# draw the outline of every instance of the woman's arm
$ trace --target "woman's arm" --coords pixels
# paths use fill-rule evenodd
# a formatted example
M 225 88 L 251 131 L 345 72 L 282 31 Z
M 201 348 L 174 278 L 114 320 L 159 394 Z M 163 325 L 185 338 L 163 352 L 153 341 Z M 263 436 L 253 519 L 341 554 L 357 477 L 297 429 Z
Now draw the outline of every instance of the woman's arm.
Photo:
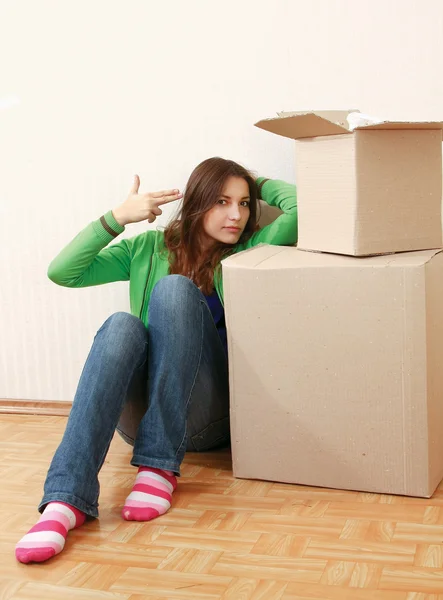
M 277 245 L 293 245 L 297 243 L 298 220 L 296 186 L 294 184 L 290 184 L 280 180 L 273 180 L 260 177 L 256 182 L 260 193 L 259 198 L 265 201 L 268 205 L 276 207 L 284 212 L 275 221 L 253 234 L 247 242 L 238 246 L 239 251 L 249 248 L 261 243 Z
M 114 210 L 108 212 L 98 220 L 93 222 L 80 232 L 58 255 L 51 263 L 48 270 L 48 277 L 57 284 L 68 287 L 84 287 L 104 284 L 112 282 L 129 280 L 130 272 L 132 240 L 122 240 L 120 243 L 105 247 L 116 237 L 125 230 L 125 225 L 146 220 L 151 224 L 162 212 L 160 206 L 180 199 L 183 195 L 176 189 L 144 194 L 139 194 L 140 178 L 135 174 L 132 187 L 126 200 Z M 147 233 L 155 236 L 155 231 Z
M 111 210 L 98 220 L 91 223 L 86 227 L 57 255 L 48 267 L 48 277 L 55 283 L 62 286 L 77 288 L 98 285 L 118 281 L 129 280 L 131 256 L 130 241 L 124 240 L 107 248 L 105 247 L 125 229 L 115 219 Z

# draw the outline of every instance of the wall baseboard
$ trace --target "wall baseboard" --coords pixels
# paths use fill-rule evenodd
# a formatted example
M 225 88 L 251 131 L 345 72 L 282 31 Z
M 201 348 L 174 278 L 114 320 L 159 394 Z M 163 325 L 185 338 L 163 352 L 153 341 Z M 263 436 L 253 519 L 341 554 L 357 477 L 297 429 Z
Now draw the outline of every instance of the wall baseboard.
M 15 414 L 51 416 L 68 416 L 73 402 L 67 401 L 40 401 L 26 400 L 4 399 L 0 399 L 0 414 Z

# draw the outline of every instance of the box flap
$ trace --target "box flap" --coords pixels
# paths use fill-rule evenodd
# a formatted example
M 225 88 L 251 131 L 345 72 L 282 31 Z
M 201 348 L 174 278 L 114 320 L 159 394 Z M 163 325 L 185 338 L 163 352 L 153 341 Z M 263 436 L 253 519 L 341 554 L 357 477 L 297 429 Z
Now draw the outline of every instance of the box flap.
M 424 265 L 437 254 L 443 252 L 440 248 L 428 250 L 407 252 L 365 257 L 356 257 L 329 253 L 304 251 L 294 247 L 267 245 L 265 244 L 237 253 L 223 260 L 222 264 L 224 268 L 271 270 L 275 269 L 324 268 L 381 268 L 390 267 L 409 268 Z
M 443 122 L 429 122 L 425 121 L 421 122 L 391 121 L 385 121 L 377 124 L 357 126 L 355 130 L 361 129 L 370 130 L 412 130 L 443 130 Z
M 352 109 L 344 111 L 314 111 L 292 112 L 279 112 L 277 117 L 259 121 L 254 125 L 272 133 L 293 139 L 299 139 L 323 136 L 346 134 L 352 134 L 347 120 L 348 114 L 359 111 Z M 354 130 L 396 130 L 400 129 L 431 130 L 443 130 L 443 122 L 416 121 L 412 122 L 404 121 L 385 121 L 375 124 L 358 125 Z
M 227 266 L 231 268 L 255 268 L 262 262 L 275 255 L 286 251 L 289 247 L 272 245 L 262 243 L 242 251 L 233 254 L 221 261 L 222 267 Z
M 294 139 L 299 139 L 311 137 L 342 134 L 350 134 L 346 118 L 353 110 L 346 111 L 331 111 L 287 112 L 279 113 L 278 117 L 259 121 L 254 125 L 272 133 Z

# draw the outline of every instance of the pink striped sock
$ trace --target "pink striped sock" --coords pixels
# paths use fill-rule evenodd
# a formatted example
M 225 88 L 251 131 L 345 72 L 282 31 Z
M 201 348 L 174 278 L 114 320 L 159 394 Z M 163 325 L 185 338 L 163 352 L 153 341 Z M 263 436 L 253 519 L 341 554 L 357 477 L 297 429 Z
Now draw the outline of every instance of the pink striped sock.
M 167 512 L 171 505 L 172 495 L 177 485 L 177 480 L 172 472 L 149 467 L 139 467 L 134 487 L 125 502 L 122 512 L 122 516 L 125 520 L 148 521 L 153 519 Z
M 82 525 L 86 519 L 86 515 L 76 508 L 68 504 L 61 502 L 51 502 L 46 506 L 37 524 L 17 543 L 15 552 L 17 560 L 22 563 L 37 562 L 42 562 L 61 552 L 63 550 L 68 531 Z

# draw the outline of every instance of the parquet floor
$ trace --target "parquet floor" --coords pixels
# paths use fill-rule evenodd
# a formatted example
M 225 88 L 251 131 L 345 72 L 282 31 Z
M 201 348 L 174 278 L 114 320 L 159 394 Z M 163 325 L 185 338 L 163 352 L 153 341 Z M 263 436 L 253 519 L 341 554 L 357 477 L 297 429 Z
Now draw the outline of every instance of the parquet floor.
M 42 565 L 21 565 L 14 560 L 14 544 L 35 523 L 45 473 L 65 425 L 64 417 L 0 415 L 0 600 L 132 600 L 197 599 L 217 600 L 443 600 L 443 486 L 428 500 L 295 486 L 267 482 L 236 480 L 232 477 L 230 455 L 226 451 L 187 456 L 171 511 L 154 522 L 141 524 L 123 522 L 120 517 L 121 506 L 132 485 L 135 469 L 129 466 L 130 448 L 116 436 L 101 474 L 101 517 L 70 533 L 63 554 Z

